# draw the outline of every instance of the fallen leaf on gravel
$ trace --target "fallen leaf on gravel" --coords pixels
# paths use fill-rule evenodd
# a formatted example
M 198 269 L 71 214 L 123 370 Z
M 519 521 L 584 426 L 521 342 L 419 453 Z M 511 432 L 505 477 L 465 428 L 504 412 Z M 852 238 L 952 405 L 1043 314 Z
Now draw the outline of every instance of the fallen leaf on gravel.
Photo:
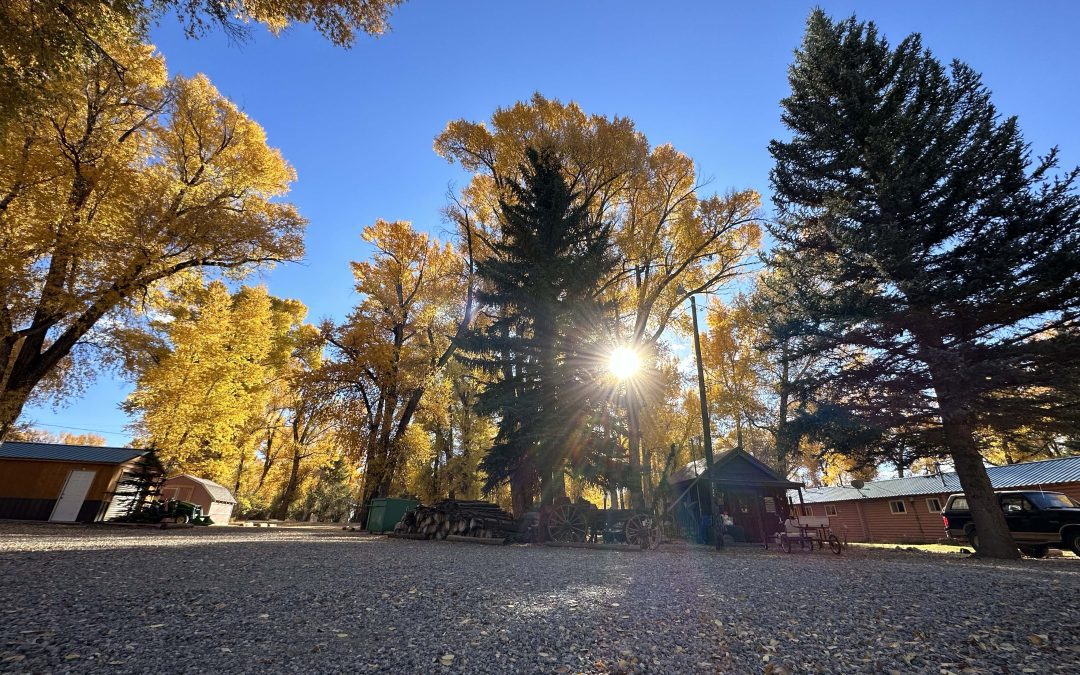
M 226 605 L 225 603 L 217 603 L 213 606 L 214 608 L 215 609 L 223 609 L 227 606 Z
M 339 638 L 346 638 L 350 635 L 347 633 L 338 633 L 335 635 Z
M 157 624 L 153 624 L 148 626 L 148 628 L 155 629 L 164 627 L 165 625 L 164 623 L 161 623 Z
M 21 661 L 25 659 L 25 655 L 12 655 L 4 658 L 3 661 L 8 663 Z
M 74 660 L 80 658 L 80 654 L 78 653 L 70 653 L 64 656 L 65 660 Z
M 1048 635 L 1033 634 L 1029 634 L 1028 639 L 1033 645 L 1040 646 L 1045 645 L 1048 641 Z
M 263 619 L 268 619 L 270 615 L 265 613 L 259 615 L 258 618 Z
M 440 663 L 444 666 L 451 666 L 455 658 L 455 654 L 444 654 L 440 659 Z

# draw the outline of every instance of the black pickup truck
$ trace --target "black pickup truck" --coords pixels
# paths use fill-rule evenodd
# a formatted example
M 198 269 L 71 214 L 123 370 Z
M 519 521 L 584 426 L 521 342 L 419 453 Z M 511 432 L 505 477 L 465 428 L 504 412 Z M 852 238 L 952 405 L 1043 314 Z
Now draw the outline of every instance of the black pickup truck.
M 1022 553 L 1034 557 L 1044 557 L 1049 548 L 1068 549 L 1080 556 L 1080 505 L 1062 493 L 1037 491 L 1005 491 L 995 493 L 998 498 L 1011 533 Z M 949 497 L 942 512 L 946 535 L 954 539 L 965 539 L 978 551 L 978 538 L 965 495 L 956 494 Z

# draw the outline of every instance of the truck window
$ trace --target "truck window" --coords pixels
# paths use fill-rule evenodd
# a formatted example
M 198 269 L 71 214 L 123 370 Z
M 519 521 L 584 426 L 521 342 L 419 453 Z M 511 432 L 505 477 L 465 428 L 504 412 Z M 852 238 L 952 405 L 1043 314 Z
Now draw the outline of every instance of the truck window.
M 1065 495 L 1060 493 L 1045 492 L 1043 493 L 1032 493 L 1031 497 L 1041 508 L 1048 509 L 1075 508 L 1078 506 L 1075 501 Z
M 1004 495 L 1001 499 L 1002 510 L 1006 513 L 1014 513 L 1029 512 L 1035 510 L 1030 502 L 1021 495 Z
M 948 506 L 948 510 L 959 511 L 966 511 L 970 509 L 967 502 L 966 497 L 955 497 L 952 501 Z

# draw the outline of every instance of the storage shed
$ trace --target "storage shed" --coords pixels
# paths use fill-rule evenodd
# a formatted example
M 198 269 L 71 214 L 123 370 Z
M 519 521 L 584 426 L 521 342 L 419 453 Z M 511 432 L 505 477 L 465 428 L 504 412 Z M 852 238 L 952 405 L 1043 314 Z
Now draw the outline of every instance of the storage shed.
M 210 517 L 214 525 L 228 525 L 236 502 L 231 492 L 225 487 L 212 481 L 187 474 L 183 474 L 167 479 L 162 489 L 162 496 L 167 499 L 173 499 L 195 503 L 202 507 L 202 514 Z
M 127 476 L 151 476 L 164 474 L 161 464 L 151 450 L 143 449 L 9 441 L 0 443 L 0 518 L 61 522 L 95 522 L 103 520 L 116 494 L 120 491 L 125 502 L 137 501 L 147 496 L 126 489 L 118 490 L 118 484 Z

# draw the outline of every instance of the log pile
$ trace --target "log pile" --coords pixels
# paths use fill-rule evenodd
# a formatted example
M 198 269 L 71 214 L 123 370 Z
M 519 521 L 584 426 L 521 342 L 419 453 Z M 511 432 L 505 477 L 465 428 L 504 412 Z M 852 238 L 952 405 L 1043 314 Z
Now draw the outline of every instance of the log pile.
M 444 500 L 432 506 L 420 506 L 406 513 L 395 526 L 394 533 L 400 535 L 418 535 L 428 539 L 444 539 L 448 536 L 468 537 L 486 539 L 500 539 L 514 537 L 517 532 L 517 524 L 512 516 L 495 505 L 488 502 L 471 500 Z

